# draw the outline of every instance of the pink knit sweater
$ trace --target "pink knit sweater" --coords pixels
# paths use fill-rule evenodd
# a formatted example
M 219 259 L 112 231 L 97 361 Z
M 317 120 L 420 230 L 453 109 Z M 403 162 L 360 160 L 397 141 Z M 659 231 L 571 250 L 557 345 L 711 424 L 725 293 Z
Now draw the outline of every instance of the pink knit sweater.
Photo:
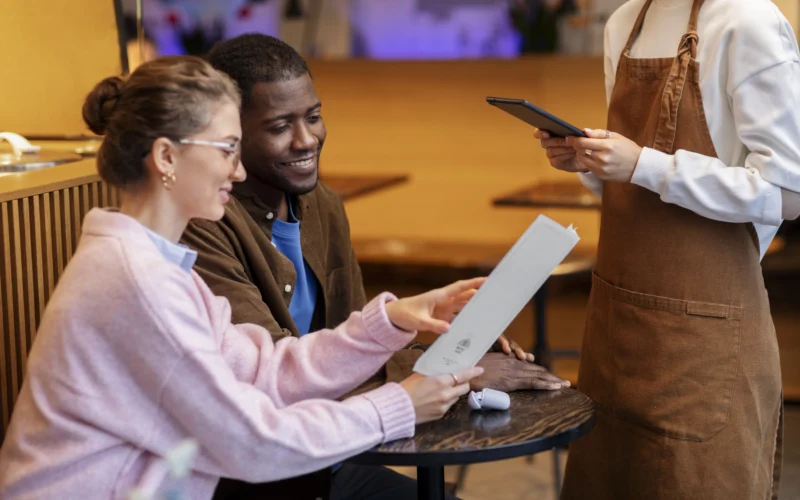
M 229 302 L 213 294 L 195 272 L 189 274 L 164 259 L 137 221 L 119 213 L 94 209 L 85 217 L 81 242 L 47 307 L 30 355 L 26 376 L 0 456 L 0 499 L 82 498 L 121 498 L 164 463 L 160 458 L 182 440 L 193 437 L 201 446 L 190 476 L 183 484 L 187 499 L 210 498 L 220 475 L 255 482 L 272 481 L 324 468 L 382 442 L 414 435 L 415 413 L 409 396 L 397 383 L 340 402 L 332 401 L 373 375 L 395 351 L 409 342 L 413 334 L 393 328 L 385 312 L 385 302 L 395 298 L 384 293 L 335 329 L 273 343 L 268 331 L 253 325 L 232 325 Z

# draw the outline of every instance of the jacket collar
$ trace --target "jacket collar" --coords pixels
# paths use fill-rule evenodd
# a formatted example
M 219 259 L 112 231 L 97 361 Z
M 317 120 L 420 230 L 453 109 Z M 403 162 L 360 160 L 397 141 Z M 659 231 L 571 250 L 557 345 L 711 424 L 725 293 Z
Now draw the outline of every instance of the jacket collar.
M 278 210 L 278 206 L 271 206 L 263 200 L 258 194 L 251 183 L 245 181 L 234 185 L 233 194 L 243 204 L 250 215 L 256 220 L 268 221 L 270 227 L 275 217 L 269 218 L 268 213 L 276 214 Z M 310 202 L 309 193 L 304 195 L 290 196 L 289 200 L 292 205 L 292 210 L 295 217 L 298 221 L 302 222 L 305 214 L 308 212 Z

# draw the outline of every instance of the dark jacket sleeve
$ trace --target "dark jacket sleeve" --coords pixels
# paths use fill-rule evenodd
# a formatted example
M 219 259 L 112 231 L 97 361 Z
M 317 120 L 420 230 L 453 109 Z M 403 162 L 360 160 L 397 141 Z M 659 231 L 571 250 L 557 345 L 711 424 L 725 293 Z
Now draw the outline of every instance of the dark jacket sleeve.
M 227 229 L 222 222 L 215 223 L 202 221 L 192 221 L 182 236 L 182 243 L 197 251 L 198 257 L 194 268 L 216 295 L 227 298 L 230 303 L 232 312 L 232 320 L 233 324 L 250 323 L 262 326 L 270 332 L 274 341 L 293 335 L 289 329 L 281 329 L 268 307 L 263 300 L 259 290 L 251 281 L 237 253 Z
M 346 241 L 349 247 L 350 259 L 349 267 L 351 274 L 349 278 L 352 291 L 352 310 L 359 310 L 363 308 L 367 300 L 362 273 L 351 242 L 350 226 L 344 205 L 337 195 L 332 195 L 336 198 L 330 202 L 336 214 L 335 218 L 342 227 Z M 385 369 L 379 372 L 356 391 L 361 392 L 372 389 L 384 382 L 399 382 L 411 375 L 414 364 L 424 351 L 418 348 L 407 348 L 395 352 L 386 364 Z

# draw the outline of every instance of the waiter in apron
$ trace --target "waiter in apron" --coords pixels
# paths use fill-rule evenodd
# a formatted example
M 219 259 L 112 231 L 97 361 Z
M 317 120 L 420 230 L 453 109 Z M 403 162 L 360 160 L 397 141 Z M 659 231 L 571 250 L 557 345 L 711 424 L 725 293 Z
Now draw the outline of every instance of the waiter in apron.
M 782 436 L 782 397 L 778 345 L 759 263 L 783 219 L 796 219 L 800 210 L 800 108 L 800 67 L 797 44 L 790 24 L 768 0 L 631 0 L 619 8 L 607 23 L 605 38 L 606 84 L 609 99 L 608 130 L 587 130 L 588 138 L 559 139 L 537 130 L 552 167 L 579 173 L 584 184 L 602 197 L 601 232 L 580 366 L 579 387 L 597 403 L 596 429 L 571 446 L 562 498 L 572 500 L 675 499 L 720 500 L 777 498 Z

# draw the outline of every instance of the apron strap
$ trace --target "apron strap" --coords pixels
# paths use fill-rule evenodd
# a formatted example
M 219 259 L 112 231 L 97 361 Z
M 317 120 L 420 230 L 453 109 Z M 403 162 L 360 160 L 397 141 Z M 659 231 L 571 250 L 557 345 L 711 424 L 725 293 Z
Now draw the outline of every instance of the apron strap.
M 705 0 L 694 0 L 686 34 L 682 36 L 677 55 L 673 62 L 661 99 L 661 122 L 654 139 L 653 148 L 672 155 L 677 123 L 677 116 L 691 61 L 696 60 L 698 39 L 697 28 L 697 21 L 700 8 Z
M 639 14 L 635 22 L 631 32 L 625 46 L 623 50 L 623 55 L 628 56 L 633 43 L 638 36 L 641 31 L 642 26 L 647 12 L 649 8 L 652 3 L 652 0 L 646 0 L 646 1 Z
M 693 4 L 687 31 L 697 31 L 699 12 L 705 1 L 706 0 L 694 0 Z
M 697 40 L 698 42 L 697 29 L 699 12 L 705 0 L 694 0 L 687 28 L 687 32 L 681 41 L 679 52 L 680 56 L 680 49 L 684 47 L 684 43 L 690 43 L 690 56 L 692 59 L 696 59 L 697 53 Z
M 623 50 L 623 54 L 628 55 L 633 43 L 640 33 L 648 10 L 651 5 L 653 0 L 646 0 L 637 17 L 625 46 Z M 697 24 L 699 11 L 705 0 L 694 0 L 687 28 L 687 33 L 697 33 Z M 696 44 L 692 51 L 692 57 L 696 58 Z

